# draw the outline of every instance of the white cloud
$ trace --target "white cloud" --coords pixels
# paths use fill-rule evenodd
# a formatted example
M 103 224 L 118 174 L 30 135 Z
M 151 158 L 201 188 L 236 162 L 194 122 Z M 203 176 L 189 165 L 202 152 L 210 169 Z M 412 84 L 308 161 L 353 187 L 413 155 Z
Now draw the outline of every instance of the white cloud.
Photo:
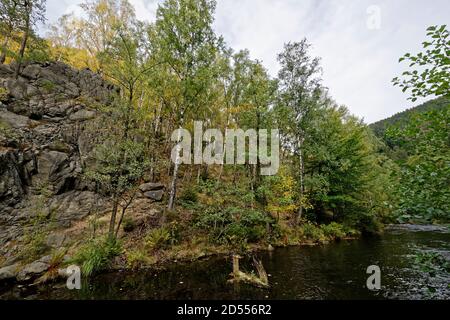
M 276 57 L 286 41 L 299 41 L 305 37 L 313 44 L 313 55 L 321 56 L 324 73 L 324 83 L 338 103 L 347 105 L 352 112 L 370 122 L 384 118 L 412 106 L 407 100 L 407 96 L 391 85 L 391 79 L 402 72 L 402 66 L 398 64 L 398 58 L 405 53 L 419 51 L 421 42 L 425 40 L 425 29 L 431 24 L 444 24 L 450 22 L 450 2 L 446 0 L 423 1 L 419 0 L 338 0 L 218 0 L 216 15 L 215 28 L 218 33 L 223 35 L 228 44 L 236 50 L 248 48 L 253 58 L 262 60 L 272 75 L 276 76 L 278 68 Z M 82 0 L 47 0 L 49 21 L 54 21 L 63 13 L 77 6 Z M 162 0 L 129 0 L 135 7 L 138 18 L 153 21 L 158 5 Z M 381 28 L 377 30 L 368 30 L 367 25 L 367 8 L 372 5 L 378 6 L 381 10 Z
M 134 7 L 136 11 L 136 15 L 138 19 L 143 20 L 151 21 L 154 20 L 156 13 L 157 5 L 157 1 L 155 0 L 129 0 L 129 1 Z

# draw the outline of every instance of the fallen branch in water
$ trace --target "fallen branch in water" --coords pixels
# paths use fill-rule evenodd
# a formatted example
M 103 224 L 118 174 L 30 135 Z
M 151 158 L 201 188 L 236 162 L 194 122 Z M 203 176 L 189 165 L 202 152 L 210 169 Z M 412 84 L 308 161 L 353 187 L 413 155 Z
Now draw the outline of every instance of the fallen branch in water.
M 259 261 L 253 256 L 253 263 L 258 273 L 258 276 L 252 273 L 245 273 L 240 271 L 239 264 L 239 260 L 241 257 L 237 255 L 233 255 L 233 270 L 232 274 L 231 274 L 233 278 L 228 281 L 234 283 L 243 282 L 263 288 L 269 288 L 268 278 L 267 274 L 263 266 L 261 261 Z

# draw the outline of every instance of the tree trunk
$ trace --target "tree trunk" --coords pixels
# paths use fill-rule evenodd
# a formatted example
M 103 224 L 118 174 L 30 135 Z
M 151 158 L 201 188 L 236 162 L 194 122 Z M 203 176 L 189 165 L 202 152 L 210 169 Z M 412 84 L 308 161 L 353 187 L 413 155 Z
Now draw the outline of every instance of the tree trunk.
M 219 173 L 216 183 L 216 188 L 219 187 L 223 173 L 224 167 L 223 163 L 220 167 Z
M 254 185 L 255 191 L 255 197 L 257 192 L 261 182 L 261 175 L 260 177 L 261 169 L 261 164 L 259 154 L 257 154 L 257 163 L 255 169 L 255 177 L 254 175 L 255 181 Z M 260 121 L 261 116 L 259 112 L 257 110 L 257 124 L 256 128 L 257 136 L 257 149 L 258 153 L 261 147 L 259 144 L 259 137 L 260 125 L 261 119 Z
M 133 201 L 135 196 L 134 193 L 122 208 L 121 216 L 120 216 L 116 229 L 115 233 L 115 237 L 117 238 L 121 225 L 123 221 L 124 217 L 126 211 Z M 134 189 L 133 192 L 135 192 Z
M 112 240 L 114 238 L 115 232 L 115 225 L 118 208 L 118 200 L 116 199 L 114 199 L 113 207 L 111 215 L 110 223 L 109 228 L 109 236 Z
M 170 192 L 169 198 L 168 207 L 169 210 L 173 210 L 175 206 L 176 189 L 177 181 L 177 177 L 179 168 L 179 164 L 177 160 L 174 166 L 173 179 L 172 177 Z
M 303 148 L 303 143 L 300 143 L 299 155 L 300 167 L 300 206 L 296 220 L 296 224 L 298 224 L 301 219 L 303 215 L 303 211 L 304 191 L 304 167 Z
M 200 181 L 201 173 L 202 165 L 200 165 L 198 166 L 197 175 L 197 185 L 201 184 L 200 183 Z
M 118 232 L 119 234 L 121 224 L 122 224 L 126 209 L 127 208 L 122 208 L 122 211 L 116 228 L 115 233 L 115 238 L 119 237 L 118 236 Z
M 173 177 L 171 182 L 169 198 L 168 204 L 168 208 L 169 210 L 173 210 L 175 206 L 176 191 L 177 181 L 177 177 L 179 169 L 180 164 L 179 163 L 181 148 L 179 144 L 181 137 L 181 132 L 182 126 L 180 126 L 180 130 L 177 139 L 177 143 L 176 160 L 174 166 Z

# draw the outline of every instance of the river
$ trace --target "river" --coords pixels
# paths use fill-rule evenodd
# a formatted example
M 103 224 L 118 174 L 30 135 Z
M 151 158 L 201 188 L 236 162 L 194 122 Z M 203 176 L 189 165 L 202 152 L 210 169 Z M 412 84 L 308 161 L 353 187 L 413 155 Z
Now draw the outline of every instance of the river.
M 445 269 L 432 272 L 423 270 L 416 262 L 416 256 L 425 253 L 438 253 L 450 261 L 450 230 L 444 227 L 402 225 L 389 227 L 382 236 L 346 241 L 320 246 L 279 248 L 272 252 L 266 252 L 258 254 L 269 275 L 270 289 L 261 289 L 243 284 L 235 285 L 227 283 L 231 269 L 230 258 L 216 258 L 184 264 L 175 264 L 162 271 L 117 272 L 99 275 L 93 278 L 83 280 L 81 290 L 68 291 L 63 284 L 52 284 L 40 286 L 16 286 L 6 289 L 0 290 L 0 299 L 263 299 L 450 299 L 450 274 Z M 381 291 L 369 291 L 366 286 L 366 281 L 369 276 L 365 271 L 369 265 L 378 265 L 381 270 Z M 243 259 L 242 268 L 248 270 L 252 269 L 248 259 Z

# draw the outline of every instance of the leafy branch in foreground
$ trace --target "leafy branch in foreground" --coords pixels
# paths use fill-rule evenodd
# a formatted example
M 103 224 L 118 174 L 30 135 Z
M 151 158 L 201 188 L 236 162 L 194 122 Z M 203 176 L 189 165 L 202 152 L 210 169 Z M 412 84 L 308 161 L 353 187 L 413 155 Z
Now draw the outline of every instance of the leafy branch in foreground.
M 415 67 L 419 69 L 402 72 L 403 79 L 397 77 L 392 80 L 393 84 L 402 88 L 403 93 L 411 89 L 411 95 L 409 99 L 414 102 L 420 97 L 426 97 L 431 95 L 440 96 L 450 96 L 450 47 L 449 32 L 444 24 L 440 26 L 432 26 L 427 29 L 427 35 L 430 39 L 422 43 L 424 51 L 414 55 L 407 53 L 399 59 L 399 63 L 405 61 L 410 63 L 409 68 Z

